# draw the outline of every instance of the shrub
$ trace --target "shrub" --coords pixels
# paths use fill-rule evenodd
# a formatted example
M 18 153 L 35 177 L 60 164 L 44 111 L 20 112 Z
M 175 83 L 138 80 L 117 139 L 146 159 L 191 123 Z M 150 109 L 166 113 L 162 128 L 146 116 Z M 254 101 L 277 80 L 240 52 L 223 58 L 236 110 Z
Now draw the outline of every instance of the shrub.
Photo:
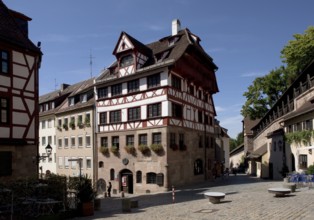
M 138 146 L 138 150 L 142 152 L 142 154 L 145 154 L 149 152 L 149 147 L 146 145 L 141 144 L 141 145 Z
M 160 144 L 153 144 L 149 147 L 155 152 L 158 153 L 162 151 L 163 151 L 163 146 Z

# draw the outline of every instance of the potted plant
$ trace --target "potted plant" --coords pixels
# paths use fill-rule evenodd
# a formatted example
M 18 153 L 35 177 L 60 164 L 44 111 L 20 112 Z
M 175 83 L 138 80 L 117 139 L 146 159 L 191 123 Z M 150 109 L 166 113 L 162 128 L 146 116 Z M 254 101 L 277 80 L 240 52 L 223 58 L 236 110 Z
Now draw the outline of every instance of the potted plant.
M 83 126 L 82 118 L 79 117 L 78 119 L 77 126 L 80 128 L 84 127 Z
M 75 124 L 74 120 L 71 120 L 69 124 L 72 129 L 75 129 Z
M 90 118 L 89 117 L 85 117 L 85 125 L 88 127 L 90 127 Z
M 88 178 L 87 175 L 86 176 L 82 176 L 79 180 L 78 186 L 77 189 L 77 197 L 79 200 L 79 210 L 82 216 L 90 216 L 94 214 L 94 201 L 96 194 L 96 193 L 93 188 L 92 185 L 91 179 Z
M 126 145 L 125 148 L 126 152 L 130 154 L 135 154 L 136 150 L 134 146 L 132 145 Z
M 101 146 L 99 149 L 100 152 L 105 155 L 108 155 L 109 151 L 109 148 L 104 146 Z
M 118 154 L 119 150 L 119 148 L 115 145 L 113 145 L 110 149 L 113 154 Z
M 156 153 L 161 153 L 163 150 L 163 146 L 160 144 L 153 144 L 149 147 Z
M 64 122 L 63 127 L 65 130 L 68 130 L 68 125 L 69 124 L 65 123 Z
M 144 144 L 140 144 L 138 147 L 138 149 L 141 153 L 142 151 L 142 154 L 147 154 L 150 150 L 148 146 Z

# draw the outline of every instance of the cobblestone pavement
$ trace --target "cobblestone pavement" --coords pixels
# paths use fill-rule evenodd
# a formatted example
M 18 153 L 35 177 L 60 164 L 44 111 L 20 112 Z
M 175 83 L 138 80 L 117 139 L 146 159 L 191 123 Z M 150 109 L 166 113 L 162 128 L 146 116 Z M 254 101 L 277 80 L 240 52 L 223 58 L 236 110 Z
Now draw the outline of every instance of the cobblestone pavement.
M 122 198 L 118 197 L 107 198 L 103 198 L 101 202 L 101 210 L 95 211 L 95 215 L 90 217 L 78 218 L 79 220 L 98 219 L 121 219 L 152 220 L 156 219 L 171 220 L 200 220 L 231 219 L 235 220 L 252 219 L 278 219 L 298 219 L 307 220 L 314 219 L 314 189 L 307 186 L 301 186 L 297 188 L 296 192 L 284 197 L 274 197 L 274 194 L 268 193 L 267 189 L 273 187 L 282 187 L 284 181 L 269 181 L 243 175 L 236 176 L 230 176 L 226 179 L 219 179 L 214 182 L 207 182 L 180 189 L 175 190 L 175 203 L 172 202 L 172 192 L 146 195 L 126 195 L 126 198 L 138 200 L 138 208 L 132 208 L 130 213 L 126 213 L 122 212 Z M 213 204 L 202 194 L 207 191 L 220 192 L 226 193 L 226 197 L 218 204 Z

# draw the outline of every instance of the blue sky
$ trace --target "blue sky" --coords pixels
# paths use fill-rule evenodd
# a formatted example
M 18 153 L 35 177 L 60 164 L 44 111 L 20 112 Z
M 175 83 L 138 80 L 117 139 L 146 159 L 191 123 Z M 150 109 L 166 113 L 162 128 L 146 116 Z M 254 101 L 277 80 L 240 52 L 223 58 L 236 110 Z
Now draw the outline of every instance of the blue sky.
M 9 8 L 23 13 L 33 19 L 29 24 L 29 36 L 35 44 L 40 40 L 43 54 L 44 54 L 40 71 L 40 95 L 53 91 L 63 83 L 71 84 L 89 78 L 91 74 L 96 77 L 101 70 L 109 66 L 115 59 L 112 53 L 121 31 L 124 31 L 143 43 L 150 43 L 171 34 L 171 20 L 178 18 L 181 22 L 181 28 L 187 28 L 202 39 L 201 44 L 219 68 L 216 74 L 220 92 L 214 95 L 214 100 L 217 113 L 217 118 L 222 126 L 228 129 L 228 133 L 233 139 L 242 129 L 242 117 L 240 113 L 241 107 L 245 101 L 243 94 L 256 77 L 265 75 L 271 70 L 281 65 L 280 52 L 285 45 L 293 38 L 293 34 L 302 33 L 310 26 L 314 26 L 314 1 L 310 0 L 297 1 L 293 0 L 154 0 L 56 0 L 52 1 L 34 0 L 2 0 Z M 90 54 L 92 54 L 92 72 L 90 66 Z

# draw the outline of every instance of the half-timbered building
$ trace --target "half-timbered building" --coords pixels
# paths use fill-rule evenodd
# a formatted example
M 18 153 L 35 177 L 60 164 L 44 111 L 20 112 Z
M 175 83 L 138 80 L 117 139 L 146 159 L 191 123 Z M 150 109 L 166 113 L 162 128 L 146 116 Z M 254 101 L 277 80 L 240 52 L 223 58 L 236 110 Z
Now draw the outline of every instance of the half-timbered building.
M 32 43 L 28 37 L 28 23 L 31 19 L 25 15 L 7 8 L 4 3 L 0 0 L 0 100 L 0 178 L 13 179 L 23 176 L 24 177 L 37 175 L 37 164 L 33 159 L 38 154 L 38 73 L 40 66 L 42 55 L 40 49 Z
M 113 54 L 117 59 L 111 66 L 102 72 L 95 82 L 97 126 L 97 145 L 99 150 L 98 163 L 98 178 L 106 183 L 111 182 L 113 186 L 113 193 L 123 191 L 129 193 L 157 192 L 168 190 L 172 185 L 177 186 L 198 182 L 211 177 L 213 166 L 215 162 L 215 118 L 216 114 L 212 96 L 218 91 L 215 73 L 217 67 L 210 56 L 205 52 L 200 44 L 200 38 L 187 29 L 180 29 L 180 20 L 174 20 L 172 24 L 172 34 L 157 41 L 146 45 L 126 33 L 122 32 L 114 49 Z

